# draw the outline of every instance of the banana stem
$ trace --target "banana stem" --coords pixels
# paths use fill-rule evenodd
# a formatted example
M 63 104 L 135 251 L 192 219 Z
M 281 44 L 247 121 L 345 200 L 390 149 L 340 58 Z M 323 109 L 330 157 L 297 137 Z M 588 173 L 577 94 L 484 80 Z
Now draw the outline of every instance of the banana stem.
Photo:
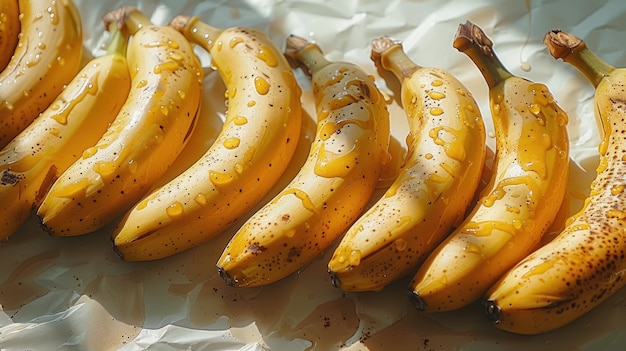
M 483 30 L 473 23 L 468 21 L 464 24 L 460 24 L 457 32 L 454 38 L 453 47 L 467 55 L 476 65 L 484 77 L 489 88 L 491 89 L 497 86 L 501 82 L 513 76 L 503 65 L 493 50 L 493 43 L 486 35 Z
M 561 59 L 570 64 L 580 71 L 590 82 L 595 88 L 600 83 L 602 79 L 611 73 L 616 68 L 609 64 L 589 49 L 583 40 L 569 33 L 564 32 L 560 30 L 552 30 L 545 35 L 543 41 L 548 48 L 551 55 L 556 59 Z
M 203 47 L 205 50 L 210 51 L 215 43 L 215 39 L 224 31 L 214 27 L 202 21 L 196 16 L 178 15 L 172 19 L 168 25 L 180 32 L 190 41 Z
M 310 76 L 330 64 L 330 62 L 325 58 L 323 53 L 317 44 L 312 43 L 305 39 L 291 34 L 286 41 L 286 45 L 285 54 L 293 68 L 302 67 L 305 72 Z
M 373 60 L 377 67 L 392 72 L 400 82 L 411 76 L 411 74 L 421 67 L 414 63 L 403 50 L 401 42 L 385 36 L 372 40 L 371 60 Z
M 144 15 L 141 11 L 134 7 L 130 6 L 123 6 L 118 9 L 108 13 L 103 16 L 103 21 L 107 29 L 112 22 L 117 22 L 120 29 L 127 28 L 130 34 L 134 34 L 145 26 L 152 25 L 150 19 Z
M 116 55 L 125 56 L 128 39 L 128 35 L 126 31 L 120 28 L 117 22 L 112 22 L 108 25 L 107 29 L 110 35 L 109 42 L 107 48 L 107 54 L 112 55 Z

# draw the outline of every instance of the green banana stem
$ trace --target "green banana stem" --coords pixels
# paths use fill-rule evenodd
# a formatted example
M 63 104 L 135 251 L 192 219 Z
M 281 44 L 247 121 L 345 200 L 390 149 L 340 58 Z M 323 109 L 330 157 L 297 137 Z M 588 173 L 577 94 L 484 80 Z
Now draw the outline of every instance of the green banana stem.
M 212 26 L 200 20 L 200 18 L 196 16 L 178 15 L 172 19 L 168 25 L 180 32 L 190 41 L 199 45 L 208 51 L 210 51 L 215 43 L 215 39 L 223 32 L 223 30 Z
M 411 76 L 411 74 L 421 67 L 414 63 L 403 50 L 401 42 L 392 40 L 388 37 L 384 36 L 372 41 L 372 45 L 371 58 L 379 68 L 392 72 L 400 82 Z
M 301 37 L 290 35 L 286 41 L 286 45 L 285 54 L 288 60 L 293 67 L 304 66 L 303 70 L 310 76 L 327 66 L 331 63 L 325 58 L 319 46 Z
M 589 49 L 583 40 L 569 33 L 564 32 L 560 30 L 552 30 L 545 35 L 543 42 L 548 48 L 551 55 L 556 59 L 561 59 L 570 64 L 580 71 L 590 82 L 596 88 L 601 80 L 613 71 L 615 67 L 609 64 Z
M 460 24 L 453 42 L 453 47 L 467 55 L 474 62 L 481 72 L 484 77 L 489 88 L 493 88 L 503 81 L 513 76 L 503 65 L 493 50 L 493 43 L 486 35 L 483 30 L 473 23 L 468 21 L 464 24 Z
M 110 35 L 108 44 L 107 49 L 107 54 L 125 56 L 128 40 L 128 32 L 125 30 L 120 28 L 117 22 L 112 22 L 106 27 Z

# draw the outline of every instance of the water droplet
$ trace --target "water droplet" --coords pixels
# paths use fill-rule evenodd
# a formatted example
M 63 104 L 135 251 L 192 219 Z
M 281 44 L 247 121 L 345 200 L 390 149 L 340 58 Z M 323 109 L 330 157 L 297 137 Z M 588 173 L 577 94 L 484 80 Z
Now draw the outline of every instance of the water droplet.
M 146 86 L 147 84 L 147 80 L 140 80 L 137 84 L 136 88 L 140 89 Z
M 433 86 L 439 86 L 443 85 L 443 81 L 439 79 L 436 79 L 431 82 L 432 87 Z
M 132 160 L 129 160 L 128 163 L 128 169 L 130 174 L 134 174 L 137 170 L 138 169 L 138 165 L 136 161 Z
M 169 114 L 169 110 L 167 106 L 161 105 L 160 108 L 161 113 L 166 116 Z
M 184 91 L 180 90 L 178 91 L 178 95 L 181 99 L 185 99 L 186 97 L 186 93 Z
M 252 107 L 256 105 L 256 101 L 254 100 L 250 100 L 247 104 L 248 107 Z

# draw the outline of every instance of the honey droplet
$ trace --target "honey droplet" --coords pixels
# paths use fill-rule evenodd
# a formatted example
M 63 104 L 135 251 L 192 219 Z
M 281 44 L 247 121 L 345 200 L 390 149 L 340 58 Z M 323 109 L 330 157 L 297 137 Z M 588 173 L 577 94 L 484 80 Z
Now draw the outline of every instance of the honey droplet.
M 278 62 L 276 57 L 272 51 L 268 46 L 263 45 L 259 50 L 257 57 L 265 62 L 268 66 L 273 67 L 274 67 L 278 66 Z
M 184 209 L 182 204 L 180 202 L 176 201 L 169 205 L 166 209 L 166 213 L 171 217 L 175 217 L 179 216 L 183 213 Z
M 428 95 L 431 99 L 436 100 L 440 100 L 445 98 L 446 96 L 444 93 L 432 91 L 428 93 Z
M 107 161 L 99 161 L 93 166 L 93 170 L 97 173 L 104 177 L 108 176 L 115 172 L 115 171 L 117 167 L 115 163 Z
M 434 107 L 430 109 L 430 114 L 434 116 L 438 116 L 443 114 L 443 109 L 439 107 Z
M 199 193 L 194 197 L 194 201 L 200 205 L 205 205 L 207 202 L 206 196 L 204 194 L 200 193 Z
M 224 140 L 223 145 L 228 149 L 233 149 L 239 146 L 240 142 L 240 139 L 236 137 L 232 137 Z
M 233 122 L 234 124 L 239 126 L 244 125 L 248 122 L 247 118 L 244 116 L 236 116 L 233 120 Z
M 257 92 L 261 95 L 265 95 L 269 92 L 270 86 L 270 84 L 262 77 L 255 77 L 254 82 L 255 88 Z

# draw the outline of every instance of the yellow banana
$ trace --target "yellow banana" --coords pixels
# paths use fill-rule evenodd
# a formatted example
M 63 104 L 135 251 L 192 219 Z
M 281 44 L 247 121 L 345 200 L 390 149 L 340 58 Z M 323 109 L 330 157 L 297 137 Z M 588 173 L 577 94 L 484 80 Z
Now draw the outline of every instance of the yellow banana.
M 13 55 L 16 48 L 20 31 L 19 8 L 18 4 L 19 0 L 2 0 L 0 3 L 0 71 L 2 71 L 7 65 Z
M 135 8 L 124 7 L 105 16 L 105 22 L 118 21 L 121 29 L 126 26 L 132 35 L 127 52 L 127 59 L 132 81 L 128 97 L 114 121 L 96 144 L 84 150 L 80 158 L 67 169 L 52 186 L 37 212 L 44 229 L 52 235 L 64 236 L 85 234 L 96 230 L 118 218 L 143 196 L 179 154 L 193 130 L 200 103 L 203 70 L 189 43 L 183 36 L 171 27 L 151 24 L 147 18 Z
M 282 54 L 263 33 L 252 28 L 234 27 L 221 30 L 210 26 L 196 17 L 178 16 L 170 24 L 179 30 L 192 42 L 200 45 L 211 54 L 212 63 L 222 77 L 227 89 L 228 108 L 222 129 L 216 140 L 199 160 L 177 177 L 149 194 L 127 213 L 113 233 L 115 246 L 125 260 L 152 260 L 171 255 L 206 241 L 221 232 L 260 201 L 271 189 L 286 169 L 298 144 L 302 115 L 300 100 L 301 92 L 290 66 Z
M 347 232 L 336 249 L 328 265 L 334 286 L 350 291 L 379 290 L 396 279 L 416 270 L 418 265 L 451 230 L 453 225 L 461 222 L 478 186 L 485 158 L 485 127 L 478 105 L 468 90 L 451 74 L 439 68 L 419 67 L 408 58 L 400 42 L 394 42 L 386 36 L 372 41 L 372 58 L 379 68 L 392 72 L 401 83 L 401 99 L 409 124 L 409 134 L 407 138 L 407 156 L 399 175 L 380 200 L 375 203 Z
M 81 22 L 78 11 L 71 0 L 20 0 L 19 5 L 21 21 L 19 39 L 12 58 L 0 75 L 0 148 L 2 148 L 37 117 L 58 95 L 81 68 L 82 52 L 83 47 Z
M 600 159 L 595 180 L 591 184 L 590 193 L 581 210 L 568 220 L 566 226 L 558 236 L 525 258 L 499 280 L 487 293 L 485 306 L 489 319 L 502 329 L 521 334 L 538 334 L 553 330 L 569 323 L 602 303 L 626 283 L 626 235 L 623 230 L 626 225 L 626 170 L 624 157 L 626 117 L 623 88 L 626 83 L 626 69 L 611 66 L 588 49 L 582 40 L 568 33 L 553 31 L 546 35 L 544 41 L 548 46 L 552 55 L 572 65 L 584 74 L 596 89 L 594 98 L 596 117 L 601 135 L 599 149 Z
M 48 108 L 0 152 L 0 212 L 2 216 L 0 231 L 0 240 L 8 237 L 27 219 L 41 200 L 54 180 L 77 159 L 81 156 L 81 151 L 95 143 L 102 135 L 125 101 L 130 87 L 130 77 L 124 53 L 127 40 L 125 35 L 113 25 L 107 54 L 92 60 L 82 69 Z
M 420 311 L 443 311 L 457 309 L 478 300 L 499 277 L 538 246 L 542 236 L 554 220 L 565 195 L 567 180 L 569 145 L 567 130 L 568 116 L 556 103 L 545 85 L 514 76 L 506 70 L 493 51 L 492 43 L 478 26 L 468 22 L 460 26 L 454 40 L 454 47 L 468 55 L 481 71 L 489 88 L 490 105 L 496 138 L 495 157 L 490 181 L 482 191 L 478 202 L 466 219 L 430 254 L 410 283 L 412 301 Z
M 378 181 L 382 163 L 388 161 L 389 118 L 384 99 L 371 78 L 355 65 L 342 62 L 331 62 L 325 59 L 318 46 L 296 36 L 290 36 L 287 41 L 287 54 L 290 59 L 305 66 L 312 78 L 312 86 L 317 113 L 316 137 L 311 146 L 309 155 L 302 168 L 286 187 L 248 220 L 229 242 L 218 261 L 218 271 L 228 284 L 241 287 L 259 286 L 274 282 L 300 269 L 317 256 L 348 228 L 361 213 L 372 194 Z

